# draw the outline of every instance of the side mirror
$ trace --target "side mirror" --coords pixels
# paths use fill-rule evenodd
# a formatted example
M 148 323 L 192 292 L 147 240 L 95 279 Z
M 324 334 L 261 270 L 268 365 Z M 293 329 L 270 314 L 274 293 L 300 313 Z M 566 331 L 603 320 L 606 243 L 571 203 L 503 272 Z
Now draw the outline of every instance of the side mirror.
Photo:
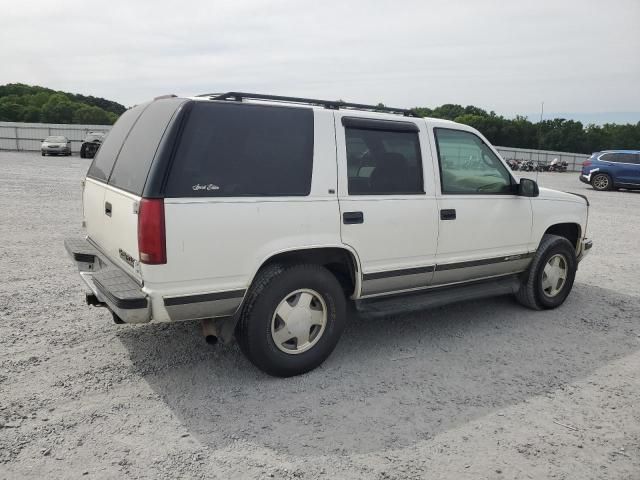
M 539 194 L 539 189 L 538 185 L 535 181 L 528 178 L 521 178 L 518 187 L 518 195 L 525 197 L 537 197 Z

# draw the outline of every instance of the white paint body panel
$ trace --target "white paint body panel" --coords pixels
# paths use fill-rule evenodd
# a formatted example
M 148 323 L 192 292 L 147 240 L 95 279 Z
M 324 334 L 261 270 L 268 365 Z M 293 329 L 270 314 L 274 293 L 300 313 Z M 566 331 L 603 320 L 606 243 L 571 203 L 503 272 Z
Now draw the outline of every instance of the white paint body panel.
M 588 210 L 585 204 L 585 200 L 578 196 L 567 193 L 544 188 L 540 188 L 540 195 L 532 200 L 533 219 L 530 249 L 535 249 L 539 243 L 546 230 L 553 225 L 563 223 L 574 223 L 580 226 L 581 232 L 580 236 L 583 240 L 587 235 Z
M 83 194 L 85 223 L 88 236 L 112 262 L 139 280 L 142 278 L 136 261 L 135 268 L 128 264 L 120 257 L 119 250 L 121 249 L 136 260 L 139 256 L 137 233 L 137 225 L 138 217 L 134 210 L 134 204 L 139 203 L 140 197 L 91 179 L 87 177 Z M 105 208 L 106 203 L 111 204 L 111 216 L 106 215 Z

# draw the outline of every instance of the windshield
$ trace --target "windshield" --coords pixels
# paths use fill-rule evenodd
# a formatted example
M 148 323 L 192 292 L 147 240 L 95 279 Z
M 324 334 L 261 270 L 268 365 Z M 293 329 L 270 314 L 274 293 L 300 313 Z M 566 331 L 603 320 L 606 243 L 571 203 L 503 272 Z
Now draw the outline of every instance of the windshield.
M 66 137 L 62 136 L 50 136 L 45 139 L 45 142 L 60 143 L 66 143 L 67 141 Z

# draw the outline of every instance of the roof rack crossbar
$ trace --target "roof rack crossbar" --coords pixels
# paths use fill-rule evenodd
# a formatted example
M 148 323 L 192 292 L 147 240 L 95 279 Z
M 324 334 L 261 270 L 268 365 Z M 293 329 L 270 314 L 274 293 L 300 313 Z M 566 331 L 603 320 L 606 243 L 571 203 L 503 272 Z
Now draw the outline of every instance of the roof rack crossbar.
M 200 97 L 208 97 L 212 100 L 237 101 L 242 101 L 243 99 L 272 101 L 277 102 L 303 104 L 308 105 L 321 106 L 328 109 L 346 109 L 363 110 L 401 114 L 408 116 L 416 117 L 418 116 L 413 110 L 381 106 L 369 105 L 339 101 L 325 100 L 263 94 L 258 94 L 242 92 L 229 92 L 221 94 L 217 93 L 197 95 Z

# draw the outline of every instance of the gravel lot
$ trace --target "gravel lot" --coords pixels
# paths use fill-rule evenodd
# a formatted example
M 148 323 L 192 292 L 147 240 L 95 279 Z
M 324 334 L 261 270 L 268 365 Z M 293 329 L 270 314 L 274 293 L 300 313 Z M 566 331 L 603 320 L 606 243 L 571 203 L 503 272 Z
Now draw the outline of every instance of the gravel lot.
M 596 245 L 579 270 L 573 292 L 561 309 L 542 312 L 527 311 L 506 297 L 381 318 L 353 318 L 335 352 L 322 367 L 306 375 L 286 380 L 267 377 L 248 364 L 235 345 L 211 347 L 204 343 L 197 323 L 131 326 L 114 325 L 107 311 L 85 306 L 80 280 L 62 245 L 65 236 L 81 235 L 81 182 L 89 162 L 78 158 L 42 158 L 37 154 L 0 152 L 0 478 L 362 478 L 384 479 L 403 478 L 577 478 L 640 479 L 640 249 L 640 192 L 596 192 L 578 181 L 577 174 L 539 174 L 540 185 L 586 194 L 592 202 L 589 231 Z

